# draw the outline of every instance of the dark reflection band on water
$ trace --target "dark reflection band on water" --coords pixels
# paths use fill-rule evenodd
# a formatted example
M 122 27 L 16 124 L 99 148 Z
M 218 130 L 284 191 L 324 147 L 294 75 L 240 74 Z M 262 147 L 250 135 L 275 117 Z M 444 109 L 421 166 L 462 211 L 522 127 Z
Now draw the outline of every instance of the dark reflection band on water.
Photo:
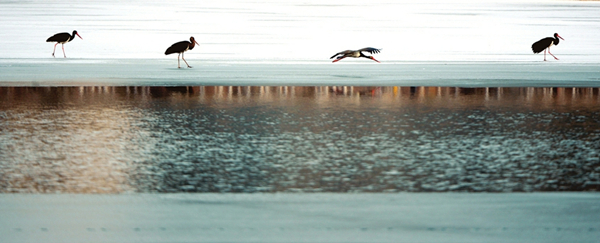
M 126 192 L 279 192 L 296 191 L 317 192 L 470 191 L 572 191 L 600 189 L 600 88 L 463 88 L 441 87 L 275 87 L 206 86 L 202 87 L 0 87 L 0 193 L 31 192 L 113 193 Z

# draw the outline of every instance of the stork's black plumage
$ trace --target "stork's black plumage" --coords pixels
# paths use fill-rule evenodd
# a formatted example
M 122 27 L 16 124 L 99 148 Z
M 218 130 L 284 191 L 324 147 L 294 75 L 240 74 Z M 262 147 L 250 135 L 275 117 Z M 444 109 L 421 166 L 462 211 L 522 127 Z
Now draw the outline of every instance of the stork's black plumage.
M 194 37 L 190 37 L 190 41 L 183 41 L 175 43 L 168 48 L 165 52 L 165 55 L 167 55 L 175 53 L 179 53 L 178 58 L 178 68 L 180 68 L 179 54 L 181 57 L 189 68 L 192 68 L 183 57 L 183 53 L 188 50 L 192 50 L 195 46 L 196 44 L 200 45 L 195 41 Z
M 554 37 L 547 37 L 540 40 L 532 44 L 531 48 L 534 53 L 539 53 L 543 51 L 544 51 L 544 61 L 546 61 L 546 48 L 548 52 L 548 53 L 553 56 L 557 61 L 558 59 L 551 53 L 550 52 L 550 47 L 553 45 L 558 45 L 561 39 L 565 40 L 564 39 L 556 33 L 554 33 Z
M 337 56 L 336 60 L 332 61 L 335 62 L 339 61 L 344 58 L 349 57 L 357 58 L 362 57 L 374 60 L 374 61 L 379 62 L 374 57 L 365 55 L 363 52 L 367 52 L 371 54 L 375 54 L 379 53 L 382 49 L 371 48 L 373 47 L 366 47 L 368 48 L 364 48 L 357 50 L 347 50 L 340 52 L 337 53 L 330 57 L 330 59 L 331 59 Z
M 50 37 L 45 41 L 48 42 L 56 42 L 52 55 L 54 57 L 56 45 L 61 44 L 62 46 L 63 54 L 66 59 L 66 55 L 64 51 L 64 44 L 69 42 L 71 41 L 77 36 L 82 39 L 82 37 L 78 34 L 76 30 L 74 30 L 72 34 L 72 35 L 66 32 L 58 33 Z

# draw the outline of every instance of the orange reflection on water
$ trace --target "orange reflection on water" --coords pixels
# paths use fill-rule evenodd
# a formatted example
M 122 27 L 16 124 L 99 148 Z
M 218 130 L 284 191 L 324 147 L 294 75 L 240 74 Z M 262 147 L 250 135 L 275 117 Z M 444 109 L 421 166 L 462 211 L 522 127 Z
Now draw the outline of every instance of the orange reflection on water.
M 7 192 L 48 192 L 83 193 L 111 193 L 132 191 L 127 182 L 128 166 L 123 166 L 122 162 L 131 159 L 130 155 L 140 152 L 144 143 L 121 142 L 122 138 L 141 140 L 152 140 L 144 137 L 138 137 L 140 133 L 132 133 L 131 124 L 136 122 L 139 114 L 134 111 L 120 109 L 122 105 L 115 90 L 107 87 L 79 87 L 75 88 L 0 88 L 0 112 L 11 112 L 14 116 L 1 122 L 4 141 L 0 141 L 3 152 L 2 159 L 18 164 L 0 169 L 2 182 L 17 190 Z M 21 161 L 23 166 L 17 166 Z M 138 97 L 144 99 L 143 95 Z
M 165 169 L 156 167 L 162 163 L 180 159 L 187 162 L 199 159 L 199 155 L 185 153 L 204 145 L 202 139 L 217 140 L 233 134 L 241 140 L 264 134 L 266 141 L 284 133 L 284 139 L 320 142 L 315 137 L 334 132 L 348 141 L 335 141 L 332 137 L 330 144 L 346 142 L 358 147 L 355 138 L 407 129 L 420 129 L 417 134 L 429 133 L 431 129 L 444 128 L 436 131 L 451 137 L 456 128 L 468 135 L 477 125 L 484 133 L 492 126 L 497 134 L 514 128 L 496 124 L 486 125 L 487 113 L 470 111 L 499 111 L 494 118 L 535 113 L 542 115 L 508 120 L 521 127 L 522 132 L 532 129 L 526 123 L 543 117 L 548 123 L 541 123 L 540 132 L 561 137 L 566 132 L 584 133 L 597 130 L 596 120 L 600 109 L 600 88 L 493 88 L 325 86 L 308 87 L 298 86 L 197 86 L 193 87 L 0 87 L 0 192 L 40 192 L 115 193 L 133 191 L 162 191 L 156 188 L 165 175 L 156 172 Z M 395 151 L 409 147 L 395 148 L 394 142 L 403 140 L 408 131 L 375 137 Z M 301 151 L 296 158 L 313 155 L 316 159 L 331 155 L 316 148 L 315 151 Z M 365 181 L 376 181 L 381 174 L 362 174 Z M 380 156 L 375 146 L 357 154 L 373 153 Z M 303 178 L 322 178 L 323 174 L 311 172 Z M 438 117 L 429 115 L 435 112 L 441 113 L 435 126 L 428 123 Z M 311 150 L 323 145 L 301 143 Z M 456 109 L 463 112 L 449 120 Z M 194 152 L 199 153 L 216 148 L 208 147 Z M 232 153 L 226 146 L 224 155 Z M 342 149 L 354 159 L 356 155 Z M 331 158 L 340 159 L 344 155 L 336 155 Z M 255 110 L 263 113 L 253 117 Z M 458 125 L 451 119 L 461 119 Z M 179 191 L 177 187 L 164 191 Z M 475 119 L 466 119 L 471 113 Z M 557 113 L 569 113 L 563 116 Z
M 59 105 L 64 106 L 95 103 L 94 101 L 101 100 L 119 105 L 119 101 L 130 100 L 142 101 L 159 98 L 168 98 L 174 101 L 189 101 L 216 104 L 223 103 L 229 105 L 248 101 L 259 102 L 283 101 L 304 98 L 309 98 L 317 103 L 326 103 L 341 97 L 347 97 L 346 102 L 358 102 L 367 97 L 371 101 L 373 97 L 383 104 L 400 105 L 423 102 L 445 106 L 456 105 L 460 106 L 499 105 L 516 101 L 534 108 L 562 107 L 572 105 L 580 105 L 584 106 L 598 104 L 600 88 L 469 88 L 447 87 L 396 87 L 340 86 L 197 86 L 175 87 L 108 87 L 45 87 L 41 88 L 23 87 L 0 87 L 0 100 L 5 107 L 26 102 L 32 104 L 37 102 L 40 106 Z M 400 102 L 400 101 L 414 100 L 410 102 Z M 190 96 L 198 98 L 190 100 Z

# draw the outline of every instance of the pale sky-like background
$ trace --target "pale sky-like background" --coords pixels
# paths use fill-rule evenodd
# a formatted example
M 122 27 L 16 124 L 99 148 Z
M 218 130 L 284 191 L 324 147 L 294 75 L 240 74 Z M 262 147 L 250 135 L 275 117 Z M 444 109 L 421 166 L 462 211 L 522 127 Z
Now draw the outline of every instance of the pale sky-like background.
M 427 0 L 412 1 L 404 0 L 305 0 L 299 1 L 277 0 L 258 1 L 238 0 L 221 0 L 197 1 L 193 0 L 163 1 L 129 0 L 87 1 L 8 1 L 0 0 L 0 58 L 51 58 L 53 44 L 44 41 L 54 33 L 78 31 L 84 40 L 78 38 L 64 46 L 68 58 L 91 58 L 177 58 L 164 55 L 165 49 L 174 43 L 194 36 L 201 45 L 186 53 L 187 60 L 220 61 L 293 60 L 326 61 L 338 51 L 368 47 L 383 48 L 382 53 L 375 55 L 381 62 L 408 61 L 538 61 L 543 59 L 542 55 L 533 55 L 530 48 L 533 42 L 557 32 L 566 39 L 551 51 L 564 62 L 600 62 L 600 2 L 547 0 L 543 1 L 526 0 L 510 1 L 463 0 L 457 1 Z M 63 57 L 59 45 L 56 56 Z

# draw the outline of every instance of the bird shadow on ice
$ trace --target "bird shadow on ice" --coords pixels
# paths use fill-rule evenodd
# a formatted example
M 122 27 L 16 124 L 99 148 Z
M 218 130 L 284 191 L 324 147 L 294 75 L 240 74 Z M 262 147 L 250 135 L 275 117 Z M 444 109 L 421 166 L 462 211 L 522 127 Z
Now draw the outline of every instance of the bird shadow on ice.
M 191 71 L 195 68 L 189 68 L 185 67 L 185 68 L 183 67 L 181 68 L 165 68 L 165 70 L 169 70 L 173 71 L 172 70 L 178 71 L 185 70 L 189 70 Z
M 365 76 L 349 75 L 331 75 L 332 77 L 341 78 L 348 78 L 359 79 L 366 78 Z
M 200 200 L 184 199 L 182 200 L 177 200 L 178 203 L 183 204 L 192 204 L 217 205 L 234 204 L 233 202 L 219 201 Z

